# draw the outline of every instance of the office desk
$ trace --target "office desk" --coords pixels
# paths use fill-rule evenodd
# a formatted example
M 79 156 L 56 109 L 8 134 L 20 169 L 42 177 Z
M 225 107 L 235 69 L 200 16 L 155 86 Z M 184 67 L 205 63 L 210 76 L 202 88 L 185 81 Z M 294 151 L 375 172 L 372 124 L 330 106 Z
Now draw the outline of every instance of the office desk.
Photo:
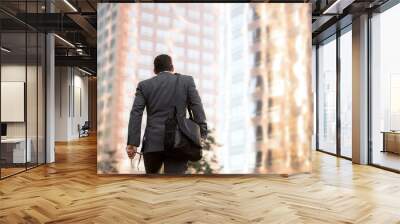
M 400 154 L 400 132 L 396 131 L 398 132 L 386 131 L 388 132 L 380 132 L 383 133 L 383 151 L 381 152 L 390 152 L 398 154 Z
M 18 164 L 27 162 L 31 162 L 31 145 L 32 143 L 30 138 L 28 138 L 26 142 L 28 143 L 26 149 L 26 154 L 25 151 L 25 138 L 8 138 L 4 139 L 1 139 L 1 154 L 2 160 L 5 160 L 5 163 L 9 163 Z

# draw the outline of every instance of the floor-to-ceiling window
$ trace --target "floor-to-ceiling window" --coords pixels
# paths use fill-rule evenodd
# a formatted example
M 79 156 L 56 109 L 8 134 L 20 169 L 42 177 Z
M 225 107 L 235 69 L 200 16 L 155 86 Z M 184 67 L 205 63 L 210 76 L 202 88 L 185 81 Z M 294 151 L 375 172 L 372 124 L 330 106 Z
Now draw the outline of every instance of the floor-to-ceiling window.
M 315 150 L 316 150 L 316 144 L 317 120 L 317 113 L 316 108 L 317 110 L 317 105 L 316 100 L 317 102 L 317 85 L 316 87 L 317 81 L 317 56 L 317 49 L 316 45 L 313 45 L 312 48 L 312 82 L 313 102 L 314 100 L 313 107 L 313 115 L 314 113 L 313 120 L 313 126 L 312 145 L 312 149 Z
M 340 40 L 339 38 L 340 46 L 340 55 L 339 59 L 340 67 L 340 108 L 340 155 L 348 158 L 352 158 L 352 34 L 351 25 L 341 31 Z
M 1 96 L 0 101 L 1 140 L 0 149 L 0 177 L 1 179 L 37 166 L 45 162 L 45 71 L 44 67 L 45 63 L 45 35 L 41 32 L 22 21 L 28 21 L 29 13 L 39 13 L 44 12 L 44 1 L 0 1 L 0 45 L 1 49 L 0 66 L 0 83 Z
M 400 67 L 399 58 L 400 46 L 399 42 L 400 38 L 400 31 L 397 26 L 400 20 L 400 3 L 381 13 L 373 15 L 371 19 L 371 65 L 372 69 L 371 74 L 371 93 L 370 102 L 371 106 L 370 117 L 371 122 L 370 129 L 372 144 L 372 149 L 370 154 L 371 162 L 376 165 L 386 167 L 391 169 L 400 170 Z
M 351 24 L 339 30 L 335 34 L 319 43 L 316 48 L 315 65 L 315 70 L 317 91 L 316 96 L 317 139 L 316 146 L 318 150 L 326 152 L 350 159 L 352 156 L 352 25 Z
M 336 37 L 335 35 L 319 44 L 317 52 L 318 56 L 318 97 L 317 101 L 318 105 L 318 131 L 317 135 L 318 149 L 324 151 L 332 153 L 336 153 L 336 91 L 336 81 L 337 77 L 336 68 Z

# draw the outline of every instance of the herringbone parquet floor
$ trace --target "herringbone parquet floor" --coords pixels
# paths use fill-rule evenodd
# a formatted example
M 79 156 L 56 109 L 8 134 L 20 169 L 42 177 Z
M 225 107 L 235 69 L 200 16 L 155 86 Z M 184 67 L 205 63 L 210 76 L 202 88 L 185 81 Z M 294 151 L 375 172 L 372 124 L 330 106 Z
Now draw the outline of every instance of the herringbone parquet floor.
M 96 171 L 96 140 L 92 137 L 80 141 L 57 145 L 57 163 L 40 167 L 7 179 L 0 181 L 0 223 L 153 223 L 373 223 L 400 223 L 400 175 L 368 166 L 352 165 L 350 161 L 319 153 L 313 155 L 313 174 L 292 175 L 288 178 L 277 176 L 201 177 L 168 177 L 158 178 L 123 176 L 97 176 Z

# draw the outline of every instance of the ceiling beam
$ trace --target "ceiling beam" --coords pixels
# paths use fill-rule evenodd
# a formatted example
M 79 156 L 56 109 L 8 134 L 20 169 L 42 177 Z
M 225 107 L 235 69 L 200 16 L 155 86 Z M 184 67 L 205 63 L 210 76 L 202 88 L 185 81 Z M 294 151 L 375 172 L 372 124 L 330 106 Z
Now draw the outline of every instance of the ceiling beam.
M 97 69 L 97 61 L 96 57 L 86 56 L 55 56 L 55 65 L 58 66 L 62 66 L 81 67 L 86 67 L 92 70 L 92 71 L 96 71 Z
M 79 14 L 68 14 L 67 16 L 72 20 L 78 25 L 92 37 L 96 37 L 97 33 L 97 30 L 88 22 L 86 18 Z

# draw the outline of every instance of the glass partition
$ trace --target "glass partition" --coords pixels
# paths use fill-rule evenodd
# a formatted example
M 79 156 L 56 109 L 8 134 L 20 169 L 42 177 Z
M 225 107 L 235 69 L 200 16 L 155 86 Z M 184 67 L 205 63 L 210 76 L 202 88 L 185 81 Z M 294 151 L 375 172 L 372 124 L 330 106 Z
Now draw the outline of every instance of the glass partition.
M 27 70 L 26 61 L 27 55 L 26 40 L 26 32 L 2 32 L 1 37 L 1 93 L 1 124 L 2 128 L 1 147 L 1 156 L 2 166 L 1 175 L 4 177 L 26 170 L 26 162 L 30 162 L 31 154 L 26 139 L 27 130 L 26 121 L 26 100 L 26 80 Z
M 45 48 L 45 35 L 34 28 L 15 18 L 13 13 L 5 13 L 1 10 L 0 15 L 0 45 L 1 49 L 0 66 L 1 95 L 0 102 L 1 137 L 0 152 L 0 178 L 4 178 L 36 166 L 45 162 L 45 70 L 44 68 L 46 55 Z M 12 11 L 19 16 L 24 16 L 26 12 L 31 13 L 38 13 L 43 12 L 44 1 L 33 1 L 29 2 L 23 1 L 1 1 L 0 7 L 8 11 Z
M 46 43 L 45 34 L 41 33 L 38 33 L 38 61 L 37 68 L 38 72 L 37 77 L 37 104 L 38 102 L 37 109 L 37 132 L 38 130 L 37 137 L 37 161 L 39 165 L 45 163 L 46 158 L 45 147 L 46 147 L 45 142 L 45 112 L 45 101 L 46 97 L 45 95 L 46 91 L 45 90 L 46 86 L 45 81 L 45 69 L 46 61 L 45 63 L 46 58 L 45 45 Z
M 38 70 L 37 61 L 38 63 L 37 48 L 38 36 L 36 32 L 29 31 L 27 33 L 27 53 L 28 51 L 27 60 L 27 96 L 26 100 L 27 122 L 27 150 L 31 152 L 29 154 L 30 158 L 27 164 L 28 169 L 29 168 L 37 165 L 37 161 L 38 153 L 37 155 L 38 143 L 37 139 L 38 125 L 38 104 L 37 100 L 38 96 L 38 90 L 37 86 L 38 82 Z

